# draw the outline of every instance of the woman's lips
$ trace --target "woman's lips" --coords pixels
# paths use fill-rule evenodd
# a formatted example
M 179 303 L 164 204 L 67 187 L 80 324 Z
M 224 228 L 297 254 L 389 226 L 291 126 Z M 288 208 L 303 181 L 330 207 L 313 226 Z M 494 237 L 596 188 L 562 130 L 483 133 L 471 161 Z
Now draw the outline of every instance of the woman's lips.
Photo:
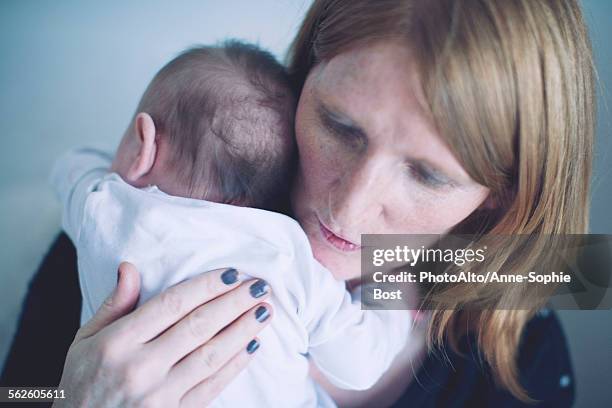
M 354 243 L 338 236 L 328 228 L 319 220 L 319 224 L 320 230 L 324 238 L 328 242 L 337 249 L 343 251 L 347 252 L 354 251 L 360 249 L 360 245 Z

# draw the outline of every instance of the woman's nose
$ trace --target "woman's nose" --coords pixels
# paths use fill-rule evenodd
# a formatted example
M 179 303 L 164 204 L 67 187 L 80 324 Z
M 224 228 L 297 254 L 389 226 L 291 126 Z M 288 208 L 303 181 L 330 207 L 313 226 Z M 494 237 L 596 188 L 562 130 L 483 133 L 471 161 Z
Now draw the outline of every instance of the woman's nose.
M 336 224 L 341 227 L 347 227 L 351 225 L 366 226 L 379 223 L 384 215 L 385 209 L 384 203 L 390 187 L 389 182 L 383 174 L 381 165 L 371 160 L 355 164 L 355 168 L 345 171 L 336 181 L 334 187 L 330 190 L 329 195 L 331 216 Z

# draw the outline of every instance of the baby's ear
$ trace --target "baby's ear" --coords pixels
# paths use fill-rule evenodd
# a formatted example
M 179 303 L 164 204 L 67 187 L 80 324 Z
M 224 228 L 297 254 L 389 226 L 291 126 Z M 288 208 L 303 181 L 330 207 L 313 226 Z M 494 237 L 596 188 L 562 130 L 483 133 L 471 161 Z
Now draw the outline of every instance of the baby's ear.
M 128 181 L 135 182 L 149 173 L 154 166 L 157 151 L 156 136 L 156 128 L 153 119 L 147 112 L 139 112 L 134 121 L 134 135 L 137 146 L 137 154 L 134 160 L 129 167 L 127 174 Z

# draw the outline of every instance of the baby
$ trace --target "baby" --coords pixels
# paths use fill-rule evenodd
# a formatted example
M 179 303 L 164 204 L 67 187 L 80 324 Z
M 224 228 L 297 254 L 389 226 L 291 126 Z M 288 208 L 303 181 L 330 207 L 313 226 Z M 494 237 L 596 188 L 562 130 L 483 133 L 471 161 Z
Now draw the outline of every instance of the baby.
M 52 182 L 63 204 L 63 226 L 77 248 L 80 283 L 83 296 L 82 323 L 90 319 L 116 284 L 115 272 L 121 260 L 134 263 L 142 275 L 141 303 L 170 286 L 208 270 L 231 267 L 270 283 L 275 316 L 270 326 L 259 335 L 262 346 L 251 363 L 213 402 L 214 407 L 260 407 L 335 406 L 332 400 L 308 377 L 309 357 L 336 386 L 351 389 L 368 389 L 379 379 L 408 340 L 411 322 L 406 311 L 365 311 L 313 256 L 307 237 L 294 219 L 268 210 L 277 209 L 287 193 L 295 157 L 293 122 L 296 100 L 283 67 L 269 54 L 251 45 L 231 41 L 222 46 L 193 48 L 179 55 L 160 70 L 149 85 L 111 163 L 111 157 L 91 149 L 77 150 L 58 161 L 52 173 Z

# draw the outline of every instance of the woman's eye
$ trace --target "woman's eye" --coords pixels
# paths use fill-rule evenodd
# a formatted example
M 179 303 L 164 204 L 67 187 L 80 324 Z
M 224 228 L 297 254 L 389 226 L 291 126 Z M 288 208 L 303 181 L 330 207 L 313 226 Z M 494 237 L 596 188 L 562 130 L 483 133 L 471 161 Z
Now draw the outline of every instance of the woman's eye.
M 349 144 L 353 147 L 359 148 L 363 147 L 367 144 L 367 140 L 361 133 L 350 126 L 339 123 L 332 119 L 331 118 L 323 117 L 321 121 L 326 131 L 330 133 L 333 137 L 337 138 Z
M 407 165 L 409 173 L 418 181 L 423 184 L 430 187 L 435 188 L 441 188 L 450 185 L 451 183 L 450 181 L 443 178 L 435 175 L 430 171 L 419 166 Z

